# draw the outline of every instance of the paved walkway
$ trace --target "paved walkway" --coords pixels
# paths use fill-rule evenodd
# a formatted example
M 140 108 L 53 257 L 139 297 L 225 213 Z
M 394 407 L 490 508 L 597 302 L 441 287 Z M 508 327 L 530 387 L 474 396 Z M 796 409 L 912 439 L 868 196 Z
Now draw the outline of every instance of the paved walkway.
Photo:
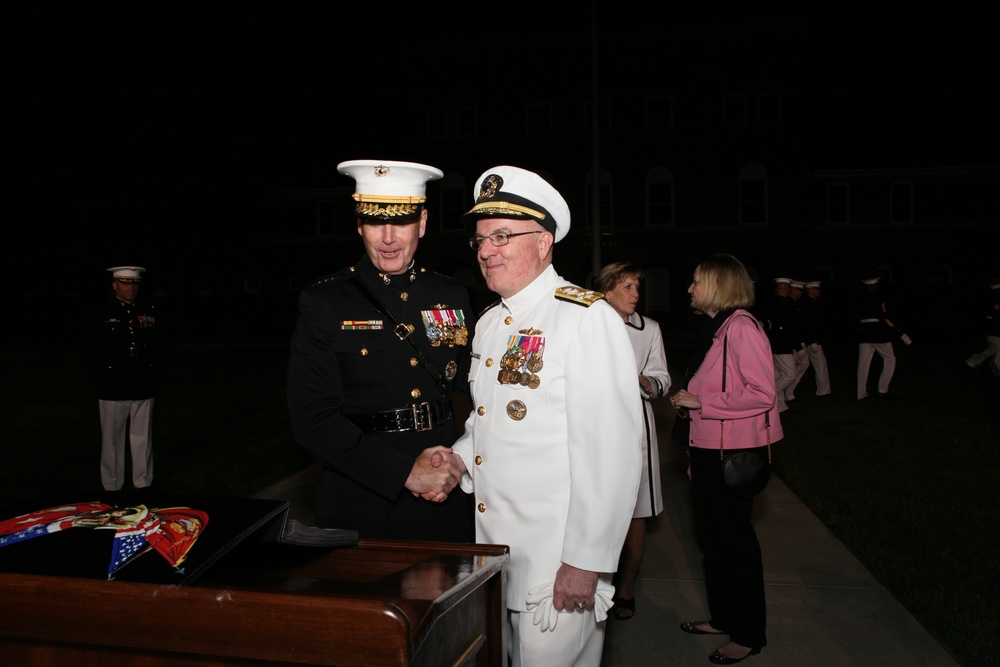
M 759 667 L 921 666 L 938 667 L 959 665 L 778 478 L 774 477 L 755 505 L 755 523 L 763 551 L 768 609 L 768 647 L 741 664 Z M 609 620 L 603 667 L 690 666 L 711 664 L 706 658 L 726 638 L 688 635 L 678 629 L 680 623 L 707 617 L 700 552 L 694 538 L 683 450 L 666 437 L 670 422 L 669 403 L 658 407 L 665 511 L 649 524 L 647 550 L 637 584 L 637 614 L 627 622 Z M 313 466 L 258 495 L 292 500 L 292 516 L 310 523 L 318 471 Z

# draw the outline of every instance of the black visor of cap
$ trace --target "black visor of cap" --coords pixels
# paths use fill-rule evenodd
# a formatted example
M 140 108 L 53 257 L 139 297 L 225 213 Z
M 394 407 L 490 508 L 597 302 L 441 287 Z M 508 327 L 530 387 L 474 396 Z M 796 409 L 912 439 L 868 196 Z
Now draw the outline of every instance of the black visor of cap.
M 481 198 L 471 210 L 462 217 L 469 224 L 480 219 L 494 217 L 499 218 L 532 219 L 538 222 L 546 230 L 554 235 L 556 231 L 556 223 L 552 215 L 543 207 L 532 201 L 509 192 L 499 192 L 496 196 L 489 198 Z

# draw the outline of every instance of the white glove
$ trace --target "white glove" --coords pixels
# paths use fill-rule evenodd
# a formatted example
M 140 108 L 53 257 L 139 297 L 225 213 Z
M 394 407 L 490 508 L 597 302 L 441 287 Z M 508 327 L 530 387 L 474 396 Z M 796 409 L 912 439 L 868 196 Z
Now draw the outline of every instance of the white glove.
M 910 345 L 912 342 L 911 338 L 906 334 L 904 332 L 900 337 L 900 338 L 905 345 Z
M 533 624 L 539 626 L 542 632 L 554 630 L 557 624 L 559 611 L 552 606 L 553 583 L 537 585 L 529 590 L 526 600 L 526 607 L 528 611 L 534 610 Z M 614 586 L 599 580 L 595 594 L 594 607 L 596 622 L 601 622 L 607 619 L 609 609 L 613 606 Z

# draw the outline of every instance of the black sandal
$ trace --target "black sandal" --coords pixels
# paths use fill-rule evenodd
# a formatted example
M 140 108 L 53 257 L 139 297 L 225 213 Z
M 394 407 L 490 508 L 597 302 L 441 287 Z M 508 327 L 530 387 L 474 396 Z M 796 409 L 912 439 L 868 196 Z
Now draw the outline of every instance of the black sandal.
M 612 611 L 612 614 L 616 620 L 623 621 L 629 620 L 635 616 L 635 598 L 623 599 L 625 598 L 613 598 L 614 604 Z

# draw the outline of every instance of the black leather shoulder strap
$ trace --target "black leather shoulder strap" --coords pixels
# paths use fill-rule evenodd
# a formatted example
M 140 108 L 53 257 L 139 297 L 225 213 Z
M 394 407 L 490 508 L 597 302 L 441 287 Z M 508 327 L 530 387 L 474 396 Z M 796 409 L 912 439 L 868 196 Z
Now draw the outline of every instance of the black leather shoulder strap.
M 416 358 L 420 364 L 436 383 L 444 398 L 450 398 L 450 391 L 446 381 L 443 377 L 428 361 L 422 349 L 412 337 L 413 330 L 412 325 L 407 325 L 396 319 L 370 289 L 355 275 L 349 282 L 369 304 L 381 313 L 389 321 L 397 338 L 408 343 L 414 351 Z

